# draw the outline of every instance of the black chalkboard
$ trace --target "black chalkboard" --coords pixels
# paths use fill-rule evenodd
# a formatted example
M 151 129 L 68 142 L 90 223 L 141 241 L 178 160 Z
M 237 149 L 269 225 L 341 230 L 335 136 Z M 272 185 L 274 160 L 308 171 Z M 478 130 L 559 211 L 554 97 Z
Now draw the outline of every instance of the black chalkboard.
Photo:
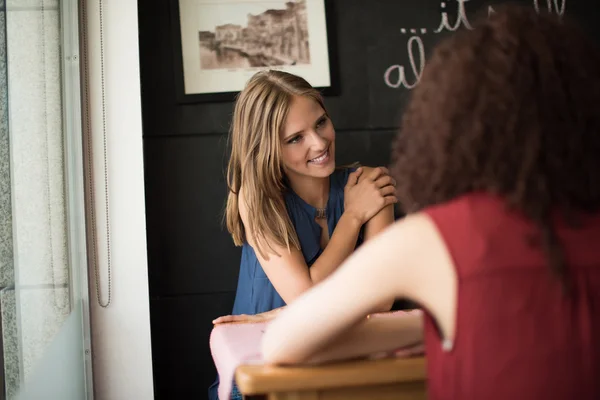
M 476 14 L 493 12 L 493 7 L 504 2 L 484 0 L 380 0 L 368 2 L 358 0 L 337 2 L 339 22 L 339 50 L 342 74 L 341 95 L 337 98 L 329 98 L 327 103 L 332 109 L 338 127 L 359 125 L 369 129 L 397 127 L 402 109 L 410 95 L 411 88 L 418 84 L 422 68 L 436 43 L 456 29 L 468 29 Z M 594 26 L 598 15 L 599 2 L 592 0 L 521 0 L 515 2 L 543 10 L 547 10 L 576 19 L 593 35 L 600 39 L 598 28 Z
M 326 0 L 329 29 L 331 37 L 332 71 L 336 87 L 335 95 L 327 96 L 327 103 L 338 130 L 362 128 L 367 129 L 383 129 L 397 127 L 402 108 L 410 93 L 409 87 L 416 81 L 410 58 L 411 53 L 418 74 L 422 60 L 420 50 L 421 46 L 426 58 L 436 43 L 454 28 L 464 28 L 478 11 L 485 11 L 503 1 L 485 0 Z M 175 30 L 169 29 L 172 19 L 168 14 L 174 11 L 163 5 L 165 14 L 160 17 L 163 26 L 155 24 L 140 32 L 140 36 L 154 36 L 159 40 L 167 43 L 168 47 L 164 53 L 156 47 L 157 41 L 147 41 L 153 64 L 162 59 L 162 66 L 141 66 L 147 68 L 163 68 L 162 81 L 167 80 L 168 89 L 160 92 L 161 99 L 153 99 L 153 106 L 161 105 L 149 119 L 156 128 L 144 134 L 211 134 L 227 132 L 232 108 L 232 102 L 188 104 L 177 104 L 175 78 L 181 74 L 175 70 L 181 66 L 173 64 L 173 47 L 178 41 L 173 37 Z M 599 4 L 597 0 L 518 0 L 517 3 L 564 13 L 578 21 L 595 37 L 600 38 L 599 28 L 593 26 L 598 19 Z M 151 1 L 138 3 L 148 13 L 158 13 L 158 7 Z M 399 79 L 400 68 L 404 68 L 406 78 L 403 84 Z

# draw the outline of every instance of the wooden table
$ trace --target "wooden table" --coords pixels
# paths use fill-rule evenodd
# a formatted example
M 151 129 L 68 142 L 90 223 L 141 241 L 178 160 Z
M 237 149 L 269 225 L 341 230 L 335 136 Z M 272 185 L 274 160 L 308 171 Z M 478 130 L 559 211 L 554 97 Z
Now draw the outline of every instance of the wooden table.
M 352 361 L 312 367 L 283 367 L 252 365 L 242 365 L 237 368 L 235 376 L 240 391 L 245 398 L 275 400 L 355 400 L 359 399 L 380 400 L 426 400 L 426 366 L 424 357 L 414 357 L 412 358 L 400 358 Z

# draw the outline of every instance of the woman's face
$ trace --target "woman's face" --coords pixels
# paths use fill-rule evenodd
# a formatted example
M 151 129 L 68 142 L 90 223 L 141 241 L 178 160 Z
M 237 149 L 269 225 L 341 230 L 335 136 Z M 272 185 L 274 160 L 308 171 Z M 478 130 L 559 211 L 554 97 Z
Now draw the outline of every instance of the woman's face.
M 307 97 L 295 96 L 293 100 L 285 122 L 284 128 L 281 133 L 282 157 L 285 172 L 290 179 L 297 177 L 307 177 L 324 178 L 332 174 L 335 168 L 335 131 L 332 123 L 325 111 L 315 100 Z

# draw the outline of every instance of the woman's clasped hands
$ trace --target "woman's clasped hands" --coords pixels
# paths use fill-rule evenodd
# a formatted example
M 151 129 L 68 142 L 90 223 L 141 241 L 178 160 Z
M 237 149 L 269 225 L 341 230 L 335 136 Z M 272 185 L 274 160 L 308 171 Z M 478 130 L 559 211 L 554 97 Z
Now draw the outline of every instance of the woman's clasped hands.
M 389 174 L 388 168 L 382 167 L 378 167 L 367 170 L 361 167 L 349 175 L 347 183 L 345 187 L 344 204 L 345 211 L 357 219 L 361 225 L 365 223 L 385 207 L 398 201 L 395 195 L 395 182 Z

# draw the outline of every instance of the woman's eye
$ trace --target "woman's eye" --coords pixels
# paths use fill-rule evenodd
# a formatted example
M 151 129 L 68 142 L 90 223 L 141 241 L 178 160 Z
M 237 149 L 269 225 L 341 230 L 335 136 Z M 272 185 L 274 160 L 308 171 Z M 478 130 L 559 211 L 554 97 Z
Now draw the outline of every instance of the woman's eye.
M 300 136 L 297 136 L 291 139 L 286 143 L 290 144 L 296 143 L 300 140 Z
M 328 119 L 324 118 L 320 120 L 316 123 L 317 128 L 324 126 L 326 124 L 327 120 Z

